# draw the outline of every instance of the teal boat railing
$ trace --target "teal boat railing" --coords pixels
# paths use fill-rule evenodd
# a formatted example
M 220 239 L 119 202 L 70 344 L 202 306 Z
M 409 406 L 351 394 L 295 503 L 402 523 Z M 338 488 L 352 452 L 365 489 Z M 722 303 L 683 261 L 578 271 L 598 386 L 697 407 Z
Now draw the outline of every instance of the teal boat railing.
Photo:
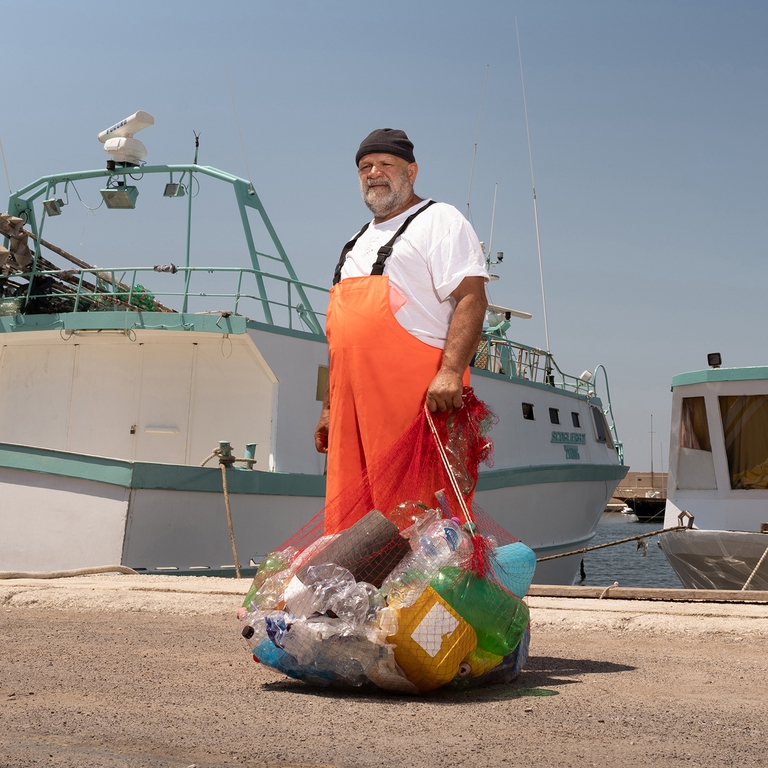
M 606 394 L 605 398 L 600 398 L 602 409 L 616 449 L 620 464 L 624 465 L 623 445 L 618 438 L 608 383 L 607 371 L 603 365 L 598 365 L 589 380 L 564 373 L 559 367 L 551 354 L 537 347 L 529 346 L 492 334 L 484 333 L 473 361 L 473 367 L 491 371 L 512 380 L 524 380 L 542 384 L 583 396 L 590 400 L 596 398 L 596 382 L 599 370 L 603 372 Z
M 39 307 L 46 301 L 77 305 L 77 311 L 97 311 L 102 304 L 114 309 L 115 303 L 125 309 L 154 309 L 174 311 L 157 303 L 157 296 L 178 298 L 181 313 L 191 311 L 196 299 L 217 297 L 234 299 L 230 311 L 241 313 L 245 302 L 253 302 L 262 322 L 290 327 L 302 327 L 315 334 L 323 334 L 322 314 L 316 312 L 309 298 L 308 292 L 321 291 L 323 306 L 327 300 L 327 289 L 300 282 L 258 195 L 250 182 L 214 168 L 192 164 L 120 167 L 44 176 L 9 197 L 8 214 L 23 221 L 22 234 L 17 238 L 3 231 L 5 248 L 10 248 L 11 255 L 30 239 L 34 247 L 30 258 L 17 258 L 17 268 L 2 278 L 5 298 L 9 297 L 9 289 L 14 288 L 13 298 L 23 297 L 25 306 L 36 300 Z M 63 186 L 65 196 L 76 181 L 106 179 L 104 193 L 132 191 L 120 207 L 133 208 L 142 178 L 155 174 L 168 174 L 171 187 L 182 188 L 187 197 L 186 257 L 184 265 L 173 269 L 174 274 L 180 274 L 184 286 L 167 291 L 151 292 L 136 278 L 139 274 L 164 270 L 153 267 L 120 269 L 92 267 L 53 247 L 54 252 L 62 254 L 75 264 L 76 269 L 56 270 L 42 255 L 42 246 L 52 247 L 42 239 L 50 204 L 55 215 L 57 189 Z M 239 213 L 245 244 L 250 260 L 250 268 L 194 267 L 190 264 L 192 201 L 200 182 L 199 176 L 208 177 L 230 185 Z M 230 290 L 194 290 L 197 273 L 213 274 L 234 272 L 234 284 Z M 257 249 L 248 213 L 249 209 L 257 212 L 274 252 Z M 261 262 L 267 260 L 279 263 L 284 275 L 265 269 Z M 277 287 L 282 295 L 277 299 L 269 293 Z M 43 206 L 39 217 L 34 207 L 37 202 Z M 274 310 L 282 309 L 283 318 L 275 317 Z M 19 286 L 19 280 L 28 282 Z
M 174 312 L 165 303 L 182 303 L 191 312 L 198 301 L 210 312 L 211 299 L 223 299 L 214 311 L 233 314 L 295 330 L 317 333 L 317 327 L 324 328 L 324 314 L 303 303 L 311 291 L 318 294 L 318 302 L 327 300 L 328 289 L 258 270 L 230 267 L 179 267 L 172 273 L 155 280 L 151 291 L 144 287 L 148 277 L 159 272 L 153 267 L 116 267 L 107 269 L 106 268 L 43 269 L 25 273 L 17 273 L 14 277 L 32 282 L 50 277 L 56 281 L 45 293 L 27 292 L 23 298 L 28 307 L 43 302 L 47 313 L 112 311 L 117 310 Z M 211 274 L 230 278 L 235 287 L 231 291 L 210 289 L 197 291 L 195 278 L 203 278 L 209 286 Z M 172 281 L 178 283 L 163 289 L 159 283 Z M 262 312 L 266 303 L 270 313 Z M 276 288 L 268 289 L 270 283 L 276 284 Z

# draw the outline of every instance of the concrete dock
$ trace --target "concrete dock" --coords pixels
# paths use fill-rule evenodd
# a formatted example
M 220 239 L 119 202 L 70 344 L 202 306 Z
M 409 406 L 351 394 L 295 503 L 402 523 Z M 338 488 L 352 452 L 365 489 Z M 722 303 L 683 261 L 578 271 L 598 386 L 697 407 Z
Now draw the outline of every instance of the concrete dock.
M 529 662 L 516 683 L 464 692 L 438 691 L 422 698 L 344 693 L 310 688 L 252 662 L 234 615 L 249 585 L 247 580 L 109 574 L 68 579 L 0 581 L 0 767 L 59 766 L 87 768 L 175 768 L 225 766 L 300 768 L 511 766 L 768 766 L 765 732 L 768 721 L 768 605 L 531 596 L 532 644 Z

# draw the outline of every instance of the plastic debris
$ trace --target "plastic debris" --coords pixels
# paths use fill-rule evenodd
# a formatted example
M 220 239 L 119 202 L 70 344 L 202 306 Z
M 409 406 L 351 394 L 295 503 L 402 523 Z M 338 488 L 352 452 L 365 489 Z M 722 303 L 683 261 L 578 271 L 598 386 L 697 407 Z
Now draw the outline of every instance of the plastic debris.
M 466 505 L 474 493 L 479 459 L 489 460 L 491 444 L 485 435 L 494 416 L 465 389 L 465 407 L 447 416 L 439 428 L 445 449 L 438 458 L 430 433 L 422 441 L 419 422 L 376 466 L 369 467 L 363 482 L 340 501 L 350 507 L 347 527 L 330 535 L 323 533 L 322 513 L 282 547 L 263 559 L 238 617 L 243 637 L 255 660 L 291 677 L 314 685 L 423 694 L 443 686 L 466 687 L 510 682 L 519 674 L 527 657 L 530 637 L 528 609 L 523 600 L 535 571 L 535 554 L 476 507 Z M 376 508 L 372 508 L 371 486 L 376 489 Z M 368 498 L 369 512 L 358 511 Z

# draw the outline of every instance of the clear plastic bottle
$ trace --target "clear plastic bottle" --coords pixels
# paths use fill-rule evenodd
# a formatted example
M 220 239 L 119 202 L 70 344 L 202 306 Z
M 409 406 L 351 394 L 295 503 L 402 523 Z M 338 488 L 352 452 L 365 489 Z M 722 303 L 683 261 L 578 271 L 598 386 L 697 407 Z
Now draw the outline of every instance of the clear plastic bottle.
M 329 614 L 344 621 L 352 628 L 361 627 L 369 618 L 371 611 L 375 611 L 380 592 L 372 585 L 365 582 L 356 582 L 352 574 L 346 569 L 332 563 L 309 567 L 302 580 L 296 575 L 286 585 L 283 597 L 286 610 L 297 618 L 306 618 L 314 614 Z
M 352 686 L 359 687 L 369 681 L 368 675 L 372 668 L 382 659 L 386 659 L 388 652 L 386 647 L 377 645 L 364 638 L 346 635 L 334 635 L 324 640 L 320 645 L 314 661 L 314 665 L 320 673 L 331 673 L 337 675 L 339 679 Z
M 292 547 L 287 547 L 283 550 L 270 552 L 262 559 L 243 606 L 251 610 L 258 608 L 269 610 L 277 605 L 283 588 L 289 577 L 287 571 L 298 555 L 298 551 Z
M 387 595 L 388 604 L 397 608 L 411 606 L 418 598 L 433 578 L 445 567 L 459 567 L 467 563 L 473 552 L 472 542 L 466 532 L 453 520 L 440 519 L 433 522 L 422 532 L 415 544 L 414 551 L 396 567 L 382 585 L 382 592 Z

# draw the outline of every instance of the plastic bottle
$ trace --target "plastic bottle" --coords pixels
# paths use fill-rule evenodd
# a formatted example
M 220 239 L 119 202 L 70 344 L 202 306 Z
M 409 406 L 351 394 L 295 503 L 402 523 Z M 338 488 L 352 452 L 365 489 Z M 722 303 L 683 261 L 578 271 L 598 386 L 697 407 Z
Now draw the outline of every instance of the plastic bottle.
M 396 607 L 408 607 L 416 601 L 432 579 L 436 577 L 442 568 L 463 565 L 471 555 L 473 548 L 469 537 L 454 520 L 439 519 L 433 522 L 424 530 L 416 543 L 414 551 L 409 555 L 395 568 L 382 585 L 382 592 L 386 594 L 389 605 Z
M 359 687 L 368 682 L 368 674 L 380 660 L 386 659 L 388 652 L 385 647 L 374 644 L 365 638 L 347 635 L 333 635 L 321 642 L 314 663 L 318 671 L 331 673 L 350 686 Z
M 527 606 L 516 596 L 490 579 L 478 576 L 474 572 L 457 568 L 443 568 L 429 585 L 477 632 L 477 646 L 484 651 L 503 657 L 515 650 L 529 623 L 529 612 Z
M 248 612 L 244 607 L 238 610 L 238 619 L 241 625 L 241 634 L 248 643 L 250 648 L 254 648 L 261 640 L 267 636 L 265 618 L 267 614 L 259 610 Z
M 324 635 L 329 633 L 324 625 L 331 620 L 326 617 L 313 617 L 312 621 L 305 619 L 295 619 L 284 613 L 282 617 L 272 616 L 266 618 L 266 630 L 270 640 L 278 647 L 283 649 L 294 657 L 300 665 L 308 665 L 315 659 Z
M 274 599 L 276 592 L 282 590 L 278 580 L 274 580 L 264 589 L 264 585 L 272 577 L 288 568 L 298 555 L 298 550 L 292 547 L 286 547 L 285 549 L 268 553 L 261 561 L 248 593 L 243 604 L 247 609 L 252 610 L 257 607 L 266 608 L 268 603 L 270 608 L 277 604 Z
M 282 673 L 295 679 L 304 680 L 319 685 L 326 686 L 337 680 L 336 676 L 328 672 L 322 672 L 310 666 L 303 666 L 290 654 L 283 649 L 278 647 L 268 638 L 263 638 L 253 651 L 253 657 L 257 661 L 273 668 Z
M 373 678 L 383 680 L 395 671 L 390 649 L 367 638 L 349 633 L 345 630 L 343 622 L 324 616 L 314 616 L 308 619 L 297 619 L 284 614 L 279 617 L 276 612 L 266 619 L 268 640 L 291 658 L 287 659 L 269 650 L 260 642 L 261 653 L 279 662 L 279 670 L 286 666 L 303 679 L 316 674 L 324 679 L 337 681 L 353 687 L 359 687 L 369 682 L 368 674 L 378 665 L 382 665 L 373 672 Z M 253 653 L 262 661 L 258 648 Z M 401 688 L 403 679 L 401 674 L 397 680 Z M 276 666 L 270 661 L 265 661 L 271 666 Z
M 459 672 L 459 676 L 476 677 L 485 674 L 499 665 L 503 662 L 503 657 L 484 650 L 478 647 L 465 657 Z
M 283 595 L 286 610 L 298 618 L 306 618 L 314 614 L 328 614 L 345 622 L 352 628 L 359 628 L 369 619 L 369 615 L 381 602 L 378 589 L 364 582 L 357 582 L 349 571 L 333 563 L 328 563 L 309 567 L 304 575 L 303 580 L 295 575 L 286 585 Z

